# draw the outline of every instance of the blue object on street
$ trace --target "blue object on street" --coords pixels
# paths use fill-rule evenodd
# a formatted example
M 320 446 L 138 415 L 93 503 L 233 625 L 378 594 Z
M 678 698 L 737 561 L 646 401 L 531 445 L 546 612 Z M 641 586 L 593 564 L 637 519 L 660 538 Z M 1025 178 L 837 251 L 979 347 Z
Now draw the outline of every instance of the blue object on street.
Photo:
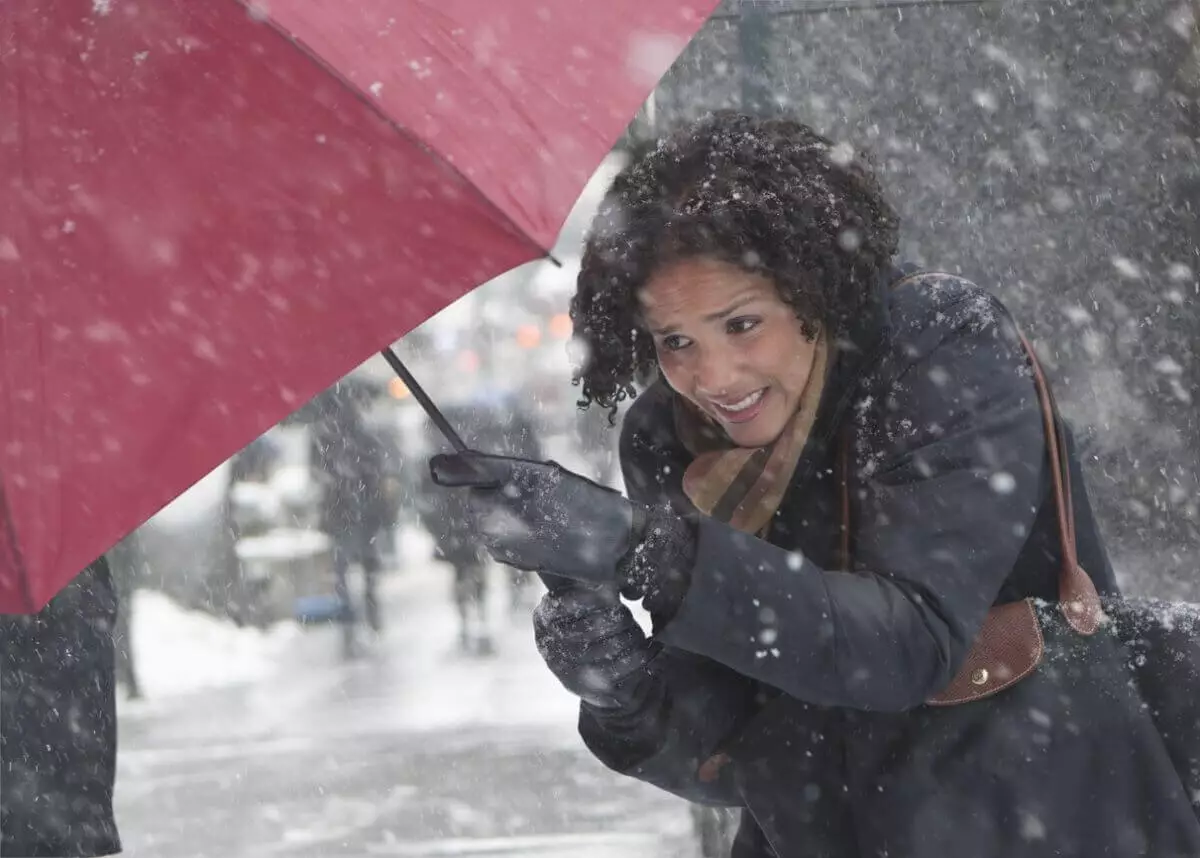
M 295 600 L 294 614 L 296 621 L 305 624 L 317 624 L 337 621 L 342 617 L 345 607 L 337 595 L 333 594 L 302 597 Z

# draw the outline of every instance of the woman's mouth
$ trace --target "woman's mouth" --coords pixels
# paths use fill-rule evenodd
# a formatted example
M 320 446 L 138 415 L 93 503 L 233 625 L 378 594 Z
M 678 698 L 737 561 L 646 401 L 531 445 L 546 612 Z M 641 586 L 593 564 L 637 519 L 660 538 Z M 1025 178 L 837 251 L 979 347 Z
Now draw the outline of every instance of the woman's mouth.
M 710 400 L 710 402 L 720 419 L 728 423 L 745 423 L 755 418 L 761 412 L 768 388 L 762 388 L 747 395 L 738 400 L 722 403 Z

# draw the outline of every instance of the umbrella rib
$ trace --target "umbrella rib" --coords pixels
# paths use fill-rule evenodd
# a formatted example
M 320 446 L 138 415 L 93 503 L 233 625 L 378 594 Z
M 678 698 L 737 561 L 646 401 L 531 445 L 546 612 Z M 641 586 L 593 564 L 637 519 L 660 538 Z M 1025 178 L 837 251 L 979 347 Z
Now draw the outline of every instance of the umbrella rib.
M 22 595 L 28 608 L 32 610 L 35 605 L 22 553 L 18 542 L 15 524 L 12 519 L 11 508 L 7 500 L 7 495 L 3 479 L 0 477 L 0 508 L 3 512 L 3 525 L 13 566 L 13 570 L 18 579 Z
M 358 100 L 401 135 L 426 152 L 433 160 L 452 173 L 470 188 L 512 228 L 518 235 L 542 256 L 552 256 L 552 249 L 544 247 L 517 224 L 515 220 L 456 166 L 441 155 L 421 137 L 389 115 L 357 86 L 298 37 L 291 34 L 268 15 L 261 23 L 266 24 L 272 32 L 292 45 L 346 89 Z M 250 0 L 232 0 L 247 9 L 247 14 L 252 18 L 258 17 L 250 14 Z
M 29 610 L 33 610 L 35 604 L 23 553 L 18 538 L 17 530 L 8 501 L 4 475 L 0 471 L 0 507 L 3 517 L 3 526 L 14 573 L 17 577 L 21 593 Z M 17 120 L 18 148 L 21 166 L 21 180 L 25 189 L 32 189 L 35 184 L 27 155 L 29 148 L 29 119 L 27 105 L 28 98 L 25 86 L 24 66 L 18 62 L 15 75 L 15 91 L 17 106 Z M 23 46 L 22 21 L 18 16 L 13 25 L 13 33 L 18 56 Z M 20 279 L 27 285 L 32 281 L 25 267 L 19 269 L 26 275 Z M 21 224 L 26 233 L 30 227 L 26 217 Z

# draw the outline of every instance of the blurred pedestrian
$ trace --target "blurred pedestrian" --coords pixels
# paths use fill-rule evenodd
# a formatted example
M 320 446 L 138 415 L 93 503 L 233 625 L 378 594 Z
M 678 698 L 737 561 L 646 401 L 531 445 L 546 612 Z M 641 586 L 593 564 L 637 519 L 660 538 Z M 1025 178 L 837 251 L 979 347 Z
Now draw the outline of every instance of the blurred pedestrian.
M 468 512 L 461 493 L 446 492 L 433 485 L 427 468 L 421 468 L 422 481 L 416 504 L 421 522 L 434 541 L 436 555 L 454 570 L 454 599 L 460 620 L 459 643 L 464 652 L 474 648 L 483 653 L 491 652 L 493 647 L 487 612 L 487 557 L 466 525 Z M 539 458 L 544 454 L 540 434 L 531 413 L 516 397 L 494 393 L 487 395 L 478 395 L 464 404 L 444 408 L 445 416 L 471 449 L 512 456 Z M 509 578 L 509 610 L 515 614 L 525 608 L 527 597 L 536 583 L 530 571 L 506 567 Z M 431 422 L 426 428 L 426 447 L 437 449 L 447 443 Z
M 78 576 L 37 615 L 0 617 L 0 855 L 66 858 L 117 854 L 121 848 L 112 808 L 116 755 L 114 640 L 117 600 L 108 562 L 102 557 Z
M 398 565 L 400 558 L 400 527 L 404 506 L 405 483 L 407 458 L 404 448 L 404 440 L 400 427 L 393 421 L 377 423 L 369 428 L 382 445 L 383 455 L 383 464 L 380 483 L 380 495 L 382 528 L 376 540 L 381 554 L 390 565 Z
M 376 633 L 382 632 L 382 618 L 377 589 L 377 581 L 382 565 L 377 539 L 388 518 L 387 505 L 383 497 L 384 452 L 381 442 L 371 433 L 354 405 L 339 398 L 334 391 L 328 391 L 319 398 L 317 417 L 312 427 L 311 461 L 322 488 L 321 522 L 332 541 L 336 592 L 339 600 L 344 655 L 353 656 L 358 648 L 356 627 L 358 616 L 349 581 L 351 565 L 358 565 L 363 571 L 363 614 L 368 626 Z
M 468 512 L 464 496 L 437 490 L 424 468 L 424 479 L 416 499 L 419 520 L 434 542 L 435 556 L 450 566 L 453 573 L 452 595 L 459 619 L 458 641 L 460 650 L 465 653 L 475 651 L 481 654 L 490 654 L 494 648 L 487 612 L 487 575 L 486 556 L 478 541 L 467 532 L 465 525 Z

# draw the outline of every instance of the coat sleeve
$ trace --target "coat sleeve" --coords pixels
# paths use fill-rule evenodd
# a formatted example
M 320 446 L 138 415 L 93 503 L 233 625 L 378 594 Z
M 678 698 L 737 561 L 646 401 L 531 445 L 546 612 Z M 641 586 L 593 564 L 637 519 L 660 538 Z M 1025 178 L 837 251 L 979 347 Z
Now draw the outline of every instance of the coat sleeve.
M 757 709 L 758 684 L 748 677 L 701 655 L 665 646 L 648 669 L 643 700 L 635 711 L 608 713 L 582 704 L 579 721 L 579 732 L 590 751 L 608 767 L 698 803 L 722 806 L 742 806 L 742 801 L 731 779 L 732 767 L 723 767 L 715 782 L 701 782 L 697 774 L 701 766 Z M 664 494 L 660 473 L 670 473 L 670 459 L 641 426 L 639 402 L 627 417 L 621 434 L 620 454 L 626 485 L 632 499 L 645 503 L 661 502 Z
M 789 552 L 707 518 L 700 520 L 690 587 L 675 617 L 658 636 L 664 644 L 702 655 L 811 704 L 897 712 L 919 705 L 948 685 L 957 672 L 1026 540 L 1045 490 L 1045 441 L 1036 392 L 1022 347 L 1001 304 L 978 291 L 965 301 L 941 309 L 936 320 L 897 350 L 906 358 L 884 392 L 885 403 L 861 402 L 862 411 L 885 415 L 860 432 L 858 491 L 854 572 L 823 570 L 798 553 Z
M 735 807 L 743 804 L 732 778 L 732 767 L 722 767 L 715 781 L 705 782 L 699 779 L 699 769 L 756 710 L 754 684 L 746 677 L 708 659 L 670 648 L 662 651 L 648 672 L 648 696 L 635 712 L 610 713 L 582 704 L 578 729 L 586 746 L 600 761 L 613 770 L 638 779 L 696 803 Z

